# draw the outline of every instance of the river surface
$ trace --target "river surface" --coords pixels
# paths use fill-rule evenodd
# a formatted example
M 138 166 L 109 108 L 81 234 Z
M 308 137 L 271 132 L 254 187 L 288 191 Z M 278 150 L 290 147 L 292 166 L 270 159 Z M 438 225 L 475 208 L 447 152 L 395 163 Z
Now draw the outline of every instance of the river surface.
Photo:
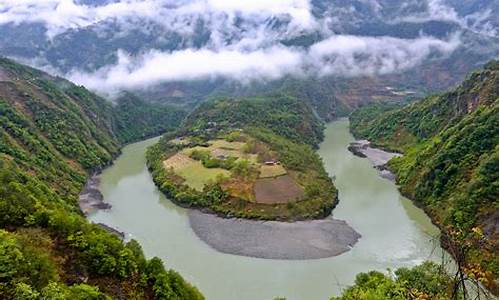
M 220 253 L 212 249 L 195 235 L 190 227 L 186 210 L 177 206 L 164 197 L 156 188 L 146 167 L 144 154 L 147 147 L 155 143 L 157 138 L 126 146 L 114 165 L 102 172 L 100 187 L 104 200 L 112 205 L 111 210 L 101 210 L 89 216 L 91 221 L 104 223 L 126 233 L 128 237 L 139 241 L 148 257 L 157 256 L 163 259 L 167 267 L 177 270 L 189 281 L 198 287 L 208 300 L 271 300 L 278 296 L 293 300 L 325 300 L 340 293 L 347 285 L 352 284 L 357 273 L 372 270 L 384 271 L 388 268 L 393 269 L 404 266 L 412 266 L 428 259 L 440 261 L 442 252 L 436 237 L 439 231 L 422 211 L 400 195 L 395 184 L 380 177 L 367 159 L 356 157 L 347 150 L 347 146 L 354 140 L 348 129 L 348 120 L 338 120 L 327 125 L 324 142 L 320 146 L 319 153 L 324 161 L 326 170 L 335 178 L 335 184 L 339 191 L 340 203 L 333 212 L 334 218 L 346 220 L 362 236 L 350 251 L 335 257 L 310 260 L 277 260 L 252 258 Z

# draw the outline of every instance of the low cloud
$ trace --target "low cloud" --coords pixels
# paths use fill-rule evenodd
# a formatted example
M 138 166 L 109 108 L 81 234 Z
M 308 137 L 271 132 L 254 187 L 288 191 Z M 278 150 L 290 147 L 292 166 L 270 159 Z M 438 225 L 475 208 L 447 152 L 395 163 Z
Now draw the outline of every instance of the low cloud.
M 494 37 L 498 37 L 498 20 L 496 24 L 491 23 L 492 16 L 497 18 L 499 17 L 493 16 L 494 12 L 488 8 L 463 16 L 459 15 L 457 11 L 452 7 L 448 5 L 442 0 L 427 0 L 427 10 L 424 12 L 404 17 L 395 21 L 400 22 L 414 22 L 418 23 L 430 21 L 445 21 L 457 24 L 458 25 L 463 28 L 479 34 Z
M 452 36 L 449 40 L 445 41 L 429 37 L 422 37 L 414 39 L 402 39 L 390 37 L 372 37 L 344 36 L 340 35 L 331 37 L 312 46 L 308 54 L 308 59 L 319 68 L 317 70 L 320 75 L 336 75 L 351 76 L 368 75 L 387 74 L 406 70 L 415 66 L 431 56 L 431 54 L 438 55 L 447 55 L 456 49 L 460 44 L 460 40 L 458 35 Z
M 25 22 L 29 23 L 42 22 L 47 28 L 47 36 L 51 38 L 69 29 L 85 27 L 104 21 L 111 20 L 127 21 L 127 18 L 137 18 L 152 21 L 170 28 L 181 28 L 186 25 L 193 24 L 196 19 L 207 19 L 213 22 L 228 18 L 233 20 L 236 16 L 254 18 L 257 22 L 272 16 L 287 15 L 290 19 L 290 26 L 302 29 L 307 29 L 315 26 L 315 21 L 310 12 L 310 4 L 308 0 L 278 0 L 268 1 L 264 0 L 242 1 L 214 0 L 193 0 L 189 1 L 175 0 L 124 0 L 97 6 L 78 4 L 73 0 L 16 0 L 0 2 L 0 24 L 13 23 L 17 24 Z
M 122 89 L 137 89 L 169 81 L 227 78 L 247 82 L 258 80 L 277 79 L 286 75 L 301 76 L 326 76 L 330 75 L 349 76 L 385 74 L 403 71 L 416 66 L 429 58 L 447 55 L 456 49 L 460 43 L 459 34 L 444 39 L 422 36 L 412 39 L 343 35 L 334 33 L 331 24 L 342 24 L 353 15 L 363 21 L 364 15 L 353 6 L 341 7 L 332 6 L 331 11 L 313 15 L 310 0 L 263 0 L 243 1 L 221 0 L 123 0 L 95 6 L 80 4 L 75 0 L 18 0 L 0 2 L 0 24 L 15 23 L 43 23 L 47 29 L 47 38 L 51 39 L 59 34 L 75 28 L 90 28 L 106 38 L 126 37 L 128 32 L 139 30 L 161 42 L 174 32 L 182 42 L 173 51 L 163 51 L 142 47 L 139 54 L 132 55 L 123 50 L 117 50 L 118 61 L 90 73 L 77 69 L 63 75 L 74 81 L 101 92 L 118 91 Z M 463 17 L 439 0 L 427 0 L 426 11 L 406 16 L 404 20 L 392 21 L 421 22 L 429 20 L 444 20 L 458 23 L 465 27 L 488 31 L 488 17 L 491 12 L 485 11 Z M 304 47 L 284 46 L 281 41 L 309 35 L 322 40 Z M 378 18 L 383 18 L 385 6 L 378 0 L 364 1 Z M 206 40 L 194 47 L 195 41 L 204 33 L 208 34 Z
M 119 50 L 117 64 L 102 68 L 92 73 L 73 72 L 68 75 L 71 80 L 95 90 L 111 92 L 126 89 L 142 88 L 163 82 L 185 80 L 210 79 L 221 77 L 247 82 L 264 79 L 278 79 L 285 75 L 304 76 L 323 76 L 330 75 L 351 76 L 385 74 L 403 71 L 415 66 L 431 55 L 447 55 L 456 49 L 460 43 L 459 37 L 456 35 L 445 41 L 429 37 L 420 37 L 412 40 L 387 37 L 364 37 L 345 35 L 336 35 L 312 45 L 308 50 L 281 46 L 275 46 L 251 51 L 225 50 L 216 51 L 205 49 L 195 50 L 189 49 L 172 52 L 151 51 L 138 57 L 132 57 Z
M 237 80 L 246 81 L 257 79 L 278 79 L 284 75 L 297 72 L 303 56 L 300 51 L 295 51 L 282 47 L 276 46 L 271 48 L 247 52 L 241 52 L 234 50 L 215 51 L 206 49 L 196 50 L 188 49 L 168 53 L 156 51 L 151 51 L 139 57 L 131 57 L 122 51 L 118 52 L 118 63 L 112 66 L 108 66 L 90 74 L 76 71 L 69 74 L 69 79 L 73 81 L 99 91 L 114 91 L 122 89 L 131 89 L 145 87 L 167 81 L 206 79 L 221 77 L 233 78 Z

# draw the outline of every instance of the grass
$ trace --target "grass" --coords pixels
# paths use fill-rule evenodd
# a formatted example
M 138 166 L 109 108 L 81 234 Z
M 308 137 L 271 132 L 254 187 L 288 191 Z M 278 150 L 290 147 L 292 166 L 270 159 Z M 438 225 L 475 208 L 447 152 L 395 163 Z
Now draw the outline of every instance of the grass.
M 209 151 L 213 157 L 223 156 L 230 157 L 235 157 L 239 159 L 243 159 L 248 160 L 251 164 L 256 164 L 258 159 L 258 154 L 253 154 L 245 153 L 244 148 L 246 144 L 242 142 L 230 142 L 223 140 L 212 140 L 214 141 L 209 141 L 210 145 L 209 147 L 197 146 L 183 149 L 182 153 L 188 156 L 190 156 L 193 151 Z
M 202 192 L 204 185 L 211 181 L 215 181 L 219 176 L 230 177 L 231 173 L 229 171 L 219 168 L 205 168 L 200 161 L 195 161 L 181 168 L 176 171 L 177 174 L 185 179 L 185 183 L 190 187 Z
M 234 150 L 242 151 L 246 144 L 247 143 L 239 142 L 229 142 L 225 140 L 217 139 L 219 140 L 214 140 L 210 142 L 211 146 L 210 147 L 223 149 Z
M 276 177 L 281 176 L 287 174 L 287 173 L 286 169 L 281 165 L 276 165 L 261 165 L 260 170 L 259 178 L 265 178 Z
M 229 171 L 219 168 L 207 168 L 203 166 L 201 162 L 196 160 L 192 159 L 183 153 L 177 153 L 163 162 L 164 168 L 171 168 L 178 175 L 185 179 L 185 184 L 197 190 L 202 191 L 205 184 L 211 181 L 215 181 L 219 176 L 229 177 L 231 173 Z
M 172 171 L 177 171 L 187 166 L 196 162 L 196 161 L 192 159 L 188 156 L 182 153 L 176 153 L 176 154 L 168 158 L 167 160 L 163 161 L 163 164 L 165 168 L 169 169 L 170 168 L 174 170 Z

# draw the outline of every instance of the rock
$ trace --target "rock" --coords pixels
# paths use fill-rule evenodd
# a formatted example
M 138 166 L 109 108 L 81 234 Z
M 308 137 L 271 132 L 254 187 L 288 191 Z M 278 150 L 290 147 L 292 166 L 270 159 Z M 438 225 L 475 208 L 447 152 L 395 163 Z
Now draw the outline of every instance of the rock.
M 88 214 L 96 209 L 110 209 L 111 207 L 110 203 L 105 203 L 103 197 L 102 193 L 98 190 L 99 183 L 99 179 L 98 174 L 93 174 L 88 180 L 82 191 L 79 196 L 79 206 L 81 210 L 84 214 Z

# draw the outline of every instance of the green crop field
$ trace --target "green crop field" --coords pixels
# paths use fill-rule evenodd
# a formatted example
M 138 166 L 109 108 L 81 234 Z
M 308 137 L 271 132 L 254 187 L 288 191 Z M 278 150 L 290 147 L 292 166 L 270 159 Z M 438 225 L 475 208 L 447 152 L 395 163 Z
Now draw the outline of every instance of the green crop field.
M 220 168 L 208 168 L 204 167 L 200 161 L 195 161 L 177 170 L 176 173 L 187 181 L 184 182 L 190 187 L 199 191 L 203 190 L 204 185 L 211 181 L 214 181 L 220 176 L 228 177 L 232 174 L 228 171 Z

